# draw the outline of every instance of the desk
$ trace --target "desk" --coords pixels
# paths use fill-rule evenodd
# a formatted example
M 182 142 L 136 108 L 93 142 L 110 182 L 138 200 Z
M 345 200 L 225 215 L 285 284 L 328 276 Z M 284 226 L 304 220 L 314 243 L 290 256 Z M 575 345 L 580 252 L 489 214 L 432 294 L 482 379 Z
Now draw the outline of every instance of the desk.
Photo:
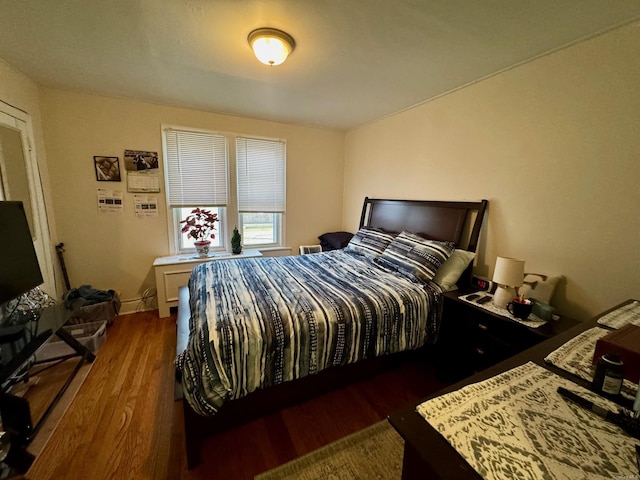
M 584 322 L 506 360 L 424 399 L 405 409 L 389 416 L 389 421 L 405 441 L 405 450 L 403 464 L 403 480 L 431 478 L 436 479 L 478 479 L 482 478 L 475 471 L 451 445 L 416 412 L 416 406 L 431 398 L 459 389 L 467 385 L 487 379 L 530 361 L 541 365 L 557 374 L 585 387 L 589 388 L 589 383 L 570 374 L 545 363 L 543 358 L 575 336 L 597 324 L 597 318 L 588 322 Z M 601 316 L 620 307 L 617 306 L 599 316 Z
M 237 259 L 261 257 L 262 253 L 258 250 L 248 250 L 244 250 L 239 254 L 233 254 L 226 252 L 214 252 L 203 258 L 197 256 L 197 254 L 190 254 L 162 257 L 156 258 L 153 264 L 155 273 L 157 298 L 159 314 L 160 318 L 170 317 L 170 308 L 178 306 L 178 294 L 179 288 L 187 285 L 189 278 L 194 267 L 202 263 L 212 261 Z

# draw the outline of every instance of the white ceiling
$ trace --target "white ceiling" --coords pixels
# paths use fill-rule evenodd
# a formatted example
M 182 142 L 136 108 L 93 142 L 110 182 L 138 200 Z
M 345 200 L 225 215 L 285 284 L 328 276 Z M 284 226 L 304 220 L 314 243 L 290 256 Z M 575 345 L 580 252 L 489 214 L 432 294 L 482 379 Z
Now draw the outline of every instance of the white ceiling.
M 71 90 L 126 97 L 205 110 L 308 125 L 347 129 L 384 117 L 536 57 L 640 18 L 640 0 L 179 0 L 0 0 L 0 58 L 42 84 Z M 268 26 L 281 29 L 293 36 L 298 46 L 285 64 L 271 68 L 256 61 L 245 38 L 252 29 Z

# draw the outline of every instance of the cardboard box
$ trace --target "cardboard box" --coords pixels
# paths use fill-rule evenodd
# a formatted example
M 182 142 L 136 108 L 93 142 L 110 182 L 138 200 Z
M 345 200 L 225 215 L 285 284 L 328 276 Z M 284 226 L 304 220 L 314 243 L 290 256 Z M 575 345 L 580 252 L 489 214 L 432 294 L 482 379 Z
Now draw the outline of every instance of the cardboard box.
M 624 378 L 636 384 L 640 381 L 640 327 L 630 324 L 613 331 L 597 341 L 594 353 L 593 364 L 595 364 L 602 355 L 609 354 L 615 354 L 623 361 L 623 368 Z
M 106 321 L 66 326 L 62 327 L 93 353 L 97 352 L 106 340 Z M 75 354 L 76 352 L 64 341 L 55 335 L 36 352 L 36 361 L 45 361 L 63 356 Z

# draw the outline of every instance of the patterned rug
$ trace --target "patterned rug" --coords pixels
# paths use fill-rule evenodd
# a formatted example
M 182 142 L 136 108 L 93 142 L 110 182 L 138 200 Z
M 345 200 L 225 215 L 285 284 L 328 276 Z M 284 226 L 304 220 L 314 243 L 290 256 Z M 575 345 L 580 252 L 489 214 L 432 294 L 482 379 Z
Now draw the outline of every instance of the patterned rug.
M 465 459 L 484 479 L 561 480 L 576 479 L 637 478 L 635 451 L 636 440 L 589 410 L 565 399 L 556 390 L 562 386 L 606 408 L 617 411 L 615 404 L 533 363 L 528 363 L 481 382 L 469 385 L 459 390 L 430 400 L 420 405 L 417 410 Z
M 367 480 L 371 479 L 388 480 L 401 479 L 404 442 L 387 421 L 382 421 L 363 430 L 357 432 L 283 465 L 256 476 L 254 480 L 282 480 L 287 479 L 294 480 Z

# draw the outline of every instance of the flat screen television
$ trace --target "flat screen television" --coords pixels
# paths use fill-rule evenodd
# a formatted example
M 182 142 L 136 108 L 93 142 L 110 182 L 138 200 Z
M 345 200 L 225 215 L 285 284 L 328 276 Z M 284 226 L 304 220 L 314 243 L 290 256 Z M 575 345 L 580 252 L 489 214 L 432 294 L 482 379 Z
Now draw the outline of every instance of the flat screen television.
M 42 284 L 43 280 L 23 204 L 19 201 L 0 201 L 0 306 Z

